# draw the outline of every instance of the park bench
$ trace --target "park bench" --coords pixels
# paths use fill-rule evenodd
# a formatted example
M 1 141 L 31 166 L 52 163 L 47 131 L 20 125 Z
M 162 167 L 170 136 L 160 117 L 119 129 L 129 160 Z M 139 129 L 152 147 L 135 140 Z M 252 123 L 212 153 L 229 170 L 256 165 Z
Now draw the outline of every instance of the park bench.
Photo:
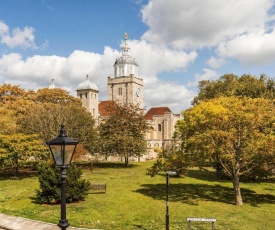
M 192 218 L 188 217 L 187 219 L 188 223 L 188 230 L 191 230 L 191 222 L 197 221 L 198 223 L 198 221 L 201 222 L 211 222 L 212 224 L 212 230 L 214 230 L 214 224 L 216 221 L 216 219 L 214 218 Z
M 106 193 L 106 187 L 107 189 L 106 183 L 91 183 L 89 193 Z

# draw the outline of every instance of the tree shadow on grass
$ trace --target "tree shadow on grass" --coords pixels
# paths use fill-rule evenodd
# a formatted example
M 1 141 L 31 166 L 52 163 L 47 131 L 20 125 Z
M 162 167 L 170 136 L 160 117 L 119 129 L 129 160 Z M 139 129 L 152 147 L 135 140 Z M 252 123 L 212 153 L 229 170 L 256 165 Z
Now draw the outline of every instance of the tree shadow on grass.
M 138 166 L 134 164 L 129 163 L 126 167 L 125 163 L 121 162 L 77 162 L 76 165 L 82 168 L 91 168 L 89 169 L 98 168 L 124 168 L 122 169 L 129 168 L 133 168 Z
M 214 171 L 210 171 L 190 169 L 189 171 L 188 169 L 188 174 L 187 172 L 188 177 L 193 178 L 200 180 L 202 180 L 212 182 L 216 182 L 218 179 L 215 172 Z
M 198 201 L 208 201 L 225 203 L 235 205 L 234 191 L 233 188 L 230 188 L 219 185 L 195 184 L 179 184 L 169 184 L 169 202 L 180 202 L 192 205 L 198 205 Z M 253 190 L 245 189 L 241 189 L 242 196 L 244 204 L 249 204 L 256 207 L 260 204 L 268 203 L 269 204 L 275 204 L 275 196 L 268 194 L 256 194 Z M 135 192 L 148 196 L 154 199 L 161 200 L 166 200 L 166 184 L 143 184 L 140 189 L 135 190 Z
M 27 178 L 35 177 L 37 176 L 37 172 L 36 171 L 28 170 L 22 171 L 24 170 L 21 170 L 17 173 L 10 171 L 0 171 L 0 181 L 9 180 L 21 180 Z

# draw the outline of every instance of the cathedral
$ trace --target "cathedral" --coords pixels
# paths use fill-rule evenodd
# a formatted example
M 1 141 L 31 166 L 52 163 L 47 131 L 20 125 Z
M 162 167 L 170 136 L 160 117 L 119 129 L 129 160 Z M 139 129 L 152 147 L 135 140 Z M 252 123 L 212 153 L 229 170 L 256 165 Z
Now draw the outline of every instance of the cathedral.
M 108 116 L 107 110 L 109 103 L 115 102 L 119 104 L 138 104 L 142 110 L 143 108 L 144 94 L 143 79 L 138 77 L 138 65 L 136 59 L 130 56 L 130 48 L 127 43 L 128 37 L 127 33 L 124 34 L 124 43 L 122 47 L 122 52 L 121 57 L 117 58 L 114 63 L 114 76 L 108 76 L 108 100 L 103 101 L 99 101 L 99 90 L 97 86 L 89 80 L 87 75 L 86 80 L 78 85 L 76 90 L 77 92 L 77 97 L 81 99 L 83 106 L 94 116 L 97 125 L 102 118 Z M 172 143 L 172 138 L 174 131 L 175 124 L 180 118 L 180 114 L 175 114 L 167 107 L 154 107 L 145 112 L 144 117 L 148 123 L 150 128 L 146 135 L 147 147 L 147 153 L 137 160 L 143 161 L 153 159 L 157 157 L 157 153 L 162 151 L 164 148 Z M 54 88 L 55 86 L 53 81 L 49 88 Z M 138 159 L 130 159 L 134 161 Z

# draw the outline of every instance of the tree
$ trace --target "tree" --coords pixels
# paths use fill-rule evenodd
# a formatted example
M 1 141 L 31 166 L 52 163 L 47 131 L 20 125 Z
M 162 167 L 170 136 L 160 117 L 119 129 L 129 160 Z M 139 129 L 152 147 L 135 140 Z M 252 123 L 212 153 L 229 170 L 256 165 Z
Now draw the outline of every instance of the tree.
M 167 150 L 163 152 L 162 156 L 157 158 L 157 159 L 151 167 L 147 169 L 147 174 L 151 176 L 152 177 L 161 172 L 172 171 L 176 172 L 178 176 L 180 176 L 188 171 L 188 170 L 193 164 L 193 159 L 191 155 L 180 149 L 174 149 L 172 152 L 172 149 L 167 149 Z
M 63 123 L 66 128 L 66 132 L 72 137 L 76 138 L 87 150 L 91 151 L 92 147 L 92 143 L 95 138 L 96 132 L 95 134 L 94 127 L 95 121 L 89 112 L 79 105 L 65 105 L 49 103 L 40 103 L 36 104 L 28 110 L 26 114 L 20 118 L 19 123 L 20 128 L 21 132 L 28 134 L 38 134 L 41 139 L 46 142 L 56 137 L 60 129 L 60 125 Z
M 38 166 L 38 177 L 40 185 L 40 190 L 36 190 L 36 197 L 39 203 L 53 204 L 62 202 L 61 201 L 60 178 L 60 169 L 54 165 L 42 164 Z M 81 179 L 82 172 L 80 168 L 78 168 L 73 164 L 71 164 L 67 171 L 66 184 L 66 202 L 70 203 L 75 202 L 82 201 L 87 196 L 90 186 L 90 182 L 84 179 Z
M 109 154 L 124 157 L 125 161 L 125 165 L 128 165 L 128 160 L 130 156 L 140 156 L 146 151 L 146 147 L 145 134 L 148 128 L 146 120 L 144 119 L 143 112 L 138 105 L 118 105 L 114 104 L 109 107 L 110 115 L 98 126 L 101 147 L 100 151 L 106 153 L 104 154 Z
M 27 91 L 26 91 L 18 86 L 14 85 L 6 84 L 4 84 L 0 86 L 0 104 L 2 108 L 5 108 L 10 110 L 13 111 L 15 117 L 26 112 L 34 103 L 35 99 L 35 92 L 31 90 Z
M 13 111 L 10 110 L 5 108 L 0 108 L 0 125 L 1 129 L 0 130 L 0 134 L 8 134 L 15 133 L 17 130 L 17 125 L 15 119 L 14 120 L 14 115 Z
M 177 126 L 178 131 L 185 139 L 185 144 L 186 151 L 193 155 L 195 158 L 206 159 L 210 157 L 219 163 L 222 167 L 227 175 L 231 178 L 235 194 L 235 200 L 237 205 L 243 205 L 240 187 L 240 177 L 249 173 L 254 170 L 267 165 L 275 165 L 275 155 L 274 151 L 275 147 L 275 116 L 274 101 L 261 98 L 254 99 L 245 97 L 241 98 L 233 97 L 220 97 L 208 101 L 202 102 L 184 112 L 184 119 Z
M 33 99 L 37 102 L 46 103 L 52 103 L 56 104 L 56 103 L 64 105 L 68 104 L 70 105 L 74 104 L 75 105 L 80 105 L 81 107 L 81 100 L 78 98 L 73 97 L 69 92 L 60 88 L 55 88 L 51 89 L 47 88 L 43 88 L 38 90 L 35 96 L 35 99 Z
M 213 81 L 205 80 L 199 82 L 199 90 L 198 95 L 193 99 L 192 104 L 195 105 L 202 101 L 220 97 L 223 96 L 231 96 L 244 97 L 257 98 L 261 97 L 269 99 L 275 99 L 275 80 L 262 75 L 258 78 L 254 76 L 245 74 L 240 77 L 236 75 L 230 74 L 226 74 L 222 76 L 217 80 Z
M 45 145 L 38 139 L 37 135 L 26 135 L 18 133 L 10 134 L 6 135 L 0 134 L 0 159 L 4 164 L 1 166 L 8 167 L 14 169 L 17 174 L 21 165 L 27 161 L 48 160 L 50 156 L 49 157 L 49 152 Z

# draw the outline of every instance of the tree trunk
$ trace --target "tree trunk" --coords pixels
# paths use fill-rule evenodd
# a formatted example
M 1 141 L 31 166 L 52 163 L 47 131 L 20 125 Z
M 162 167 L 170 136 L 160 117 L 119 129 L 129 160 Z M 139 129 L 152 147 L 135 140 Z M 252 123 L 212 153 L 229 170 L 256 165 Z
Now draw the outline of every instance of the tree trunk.
M 127 156 L 126 158 L 125 156 L 125 166 L 128 166 L 129 161 Z
M 237 174 L 233 175 L 233 179 L 232 179 L 235 196 L 235 199 L 236 205 L 243 205 L 243 203 L 241 193 L 239 182 L 239 176 L 240 175 Z

